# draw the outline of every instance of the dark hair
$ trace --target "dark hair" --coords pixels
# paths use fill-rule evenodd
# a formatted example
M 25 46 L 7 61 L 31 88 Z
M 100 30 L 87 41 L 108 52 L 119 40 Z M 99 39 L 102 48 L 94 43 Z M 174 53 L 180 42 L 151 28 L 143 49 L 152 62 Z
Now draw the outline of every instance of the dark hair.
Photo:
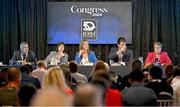
M 61 45 L 65 45 L 64 42 L 59 42 L 57 45 L 57 47 Z
M 131 81 L 137 81 L 142 82 L 144 78 L 144 77 L 143 73 L 139 70 L 136 70 L 132 71 L 129 75 L 129 79 L 130 77 Z
M 117 43 L 118 44 L 120 44 L 120 42 L 126 42 L 125 38 L 123 37 L 119 37 Z
M 27 84 L 25 85 L 23 85 L 20 89 L 18 93 L 18 97 L 20 100 L 20 105 L 23 106 L 29 106 L 30 102 L 31 99 L 37 90 L 36 87 L 32 86 L 34 85 Z
M 114 77 L 118 76 L 115 72 L 111 71 L 109 71 L 108 74 L 110 78 L 114 78 Z
M 172 75 L 174 67 L 171 63 L 170 65 L 167 65 L 164 67 L 166 76 L 169 77 Z
M 162 77 L 162 69 L 158 66 L 153 66 L 149 69 L 151 77 L 154 79 L 161 79 Z
M 24 64 L 21 68 L 20 66 L 21 73 L 27 74 L 27 75 L 33 71 L 33 69 L 31 65 L 27 64 L 25 66 Z
M 133 61 L 132 64 L 132 70 L 141 70 L 142 68 L 142 64 L 140 60 L 137 59 Z
M 69 64 L 69 68 L 71 73 L 73 73 L 77 72 L 78 68 L 78 65 L 73 61 L 72 60 Z
M 8 75 L 9 69 L 6 67 L 5 67 L 1 69 L 0 74 L 0 87 L 3 86 L 7 85 L 8 81 Z
M 178 64 L 174 69 L 172 75 L 174 76 L 172 77 L 180 76 L 180 64 Z
M 56 51 L 58 51 L 58 47 L 61 45 L 65 45 L 64 42 L 59 42 L 57 45 Z

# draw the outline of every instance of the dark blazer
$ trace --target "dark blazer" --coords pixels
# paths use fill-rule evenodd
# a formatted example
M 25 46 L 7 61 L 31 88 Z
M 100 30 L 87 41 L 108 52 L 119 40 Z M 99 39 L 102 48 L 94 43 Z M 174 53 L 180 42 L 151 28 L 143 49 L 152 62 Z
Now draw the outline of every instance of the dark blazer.
M 30 63 L 32 64 L 30 65 L 36 65 L 37 61 L 36 55 L 33 53 L 35 52 L 29 51 L 27 56 L 26 57 L 26 61 Z M 15 65 L 13 64 L 18 64 L 18 65 L 20 64 L 16 61 L 22 60 L 21 55 L 21 51 L 19 50 L 17 51 L 15 51 L 13 56 L 11 60 L 12 60 L 12 64 Z
M 122 61 L 126 63 L 126 65 L 131 65 L 133 58 L 133 54 L 132 50 L 127 49 L 124 54 L 122 60 Z M 117 53 L 118 48 L 116 47 L 112 47 L 110 51 L 110 54 L 108 55 L 108 59 L 114 61 L 114 62 L 118 62 L 119 59 Z

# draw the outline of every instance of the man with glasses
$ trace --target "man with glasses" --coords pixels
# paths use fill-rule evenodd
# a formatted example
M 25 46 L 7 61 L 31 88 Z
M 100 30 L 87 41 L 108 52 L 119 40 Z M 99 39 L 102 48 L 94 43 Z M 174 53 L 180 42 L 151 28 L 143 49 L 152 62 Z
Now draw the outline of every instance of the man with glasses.
M 152 64 L 157 63 L 158 63 L 164 66 L 165 65 L 172 64 L 172 62 L 167 53 L 168 52 L 164 52 L 160 51 L 162 50 L 162 44 L 159 42 L 154 42 L 154 52 L 149 52 L 145 61 L 144 69 L 145 68 L 147 68 L 151 66 Z
M 110 53 L 108 57 L 110 61 L 110 64 L 117 63 L 121 64 L 122 65 L 130 65 L 133 59 L 133 55 L 132 50 L 127 49 L 126 45 L 126 41 L 125 38 L 121 37 L 120 37 L 117 42 L 117 46 L 119 47 L 115 47 L 111 48 Z
M 14 54 L 11 60 L 11 64 L 14 65 L 26 65 L 24 64 L 36 65 L 37 60 L 36 56 L 33 52 L 29 50 L 29 47 L 27 42 L 21 42 L 20 46 L 20 50 L 14 52 Z

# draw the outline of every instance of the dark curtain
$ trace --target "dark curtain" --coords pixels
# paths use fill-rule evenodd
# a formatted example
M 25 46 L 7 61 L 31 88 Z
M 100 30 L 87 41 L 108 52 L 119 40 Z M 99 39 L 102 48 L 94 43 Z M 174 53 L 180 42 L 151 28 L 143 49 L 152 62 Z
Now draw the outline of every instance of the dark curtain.
M 169 55 L 175 64 L 177 64 L 180 59 L 178 56 L 178 53 L 180 56 L 180 50 L 178 49 L 180 46 L 180 0 L 133 0 L 133 37 L 134 55 L 137 56 L 142 56 L 146 57 L 146 56 L 149 51 L 153 51 L 153 42 L 158 41 L 162 43 L 163 43 L 163 50 L 168 52 Z
M 51 50 L 55 50 L 56 46 L 51 45 L 47 45 L 46 41 L 47 31 L 46 17 L 47 8 L 47 4 L 48 0 L 5 0 L 0 0 L 0 61 L 7 63 L 12 56 L 14 51 L 15 50 L 19 49 L 19 45 L 21 41 L 26 41 L 30 44 L 30 49 L 34 51 L 39 59 L 44 59 L 48 54 Z M 169 55 L 175 64 L 179 62 L 180 58 L 175 56 L 180 55 L 180 50 L 177 48 L 180 47 L 180 0 L 132 0 L 132 12 L 133 26 L 132 31 L 133 29 L 133 44 L 127 47 L 133 49 L 135 59 L 139 56 L 143 56 L 145 59 L 147 52 L 152 51 L 153 47 L 153 41 L 159 41 L 163 43 L 163 50 L 168 52 Z M 92 45 L 91 49 L 95 51 L 98 58 L 103 60 L 107 62 L 107 56 L 110 49 L 113 45 Z M 69 60 L 73 60 L 75 56 L 75 52 L 78 51 L 78 45 L 66 45 L 65 51 L 68 53 L 70 57 Z M 109 1 L 107 0 L 85 0 L 88 1 Z M 83 0 L 63 0 L 66 1 L 85 1 Z M 115 1 L 131 1 L 131 0 L 112 0 Z M 50 1 L 63 1 L 61 0 L 49 0 Z

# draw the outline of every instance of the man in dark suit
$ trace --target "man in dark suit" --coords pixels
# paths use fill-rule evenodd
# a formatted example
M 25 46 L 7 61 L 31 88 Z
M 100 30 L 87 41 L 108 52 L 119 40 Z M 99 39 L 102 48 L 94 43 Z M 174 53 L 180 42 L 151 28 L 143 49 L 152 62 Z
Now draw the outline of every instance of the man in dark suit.
M 117 46 L 119 47 L 115 47 L 111 48 L 110 53 L 108 57 L 110 61 L 110 64 L 115 63 L 121 63 L 122 65 L 122 61 L 125 65 L 131 65 L 131 63 L 133 59 L 133 55 L 132 50 L 127 49 L 126 45 L 126 41 L 125 38 L 121 37 L 120 37 L 117 42 Z
M 27 42 L 22 42 L 20 45 L 20 50 L 14 52 L 14 54 L 11 60 L 13 62 L 10 64 L 21 65 L 29 64 L 32 65 L 36 65 L 37 60 L 36 56 L 33 52 L 29 50 L 29 47 Z

